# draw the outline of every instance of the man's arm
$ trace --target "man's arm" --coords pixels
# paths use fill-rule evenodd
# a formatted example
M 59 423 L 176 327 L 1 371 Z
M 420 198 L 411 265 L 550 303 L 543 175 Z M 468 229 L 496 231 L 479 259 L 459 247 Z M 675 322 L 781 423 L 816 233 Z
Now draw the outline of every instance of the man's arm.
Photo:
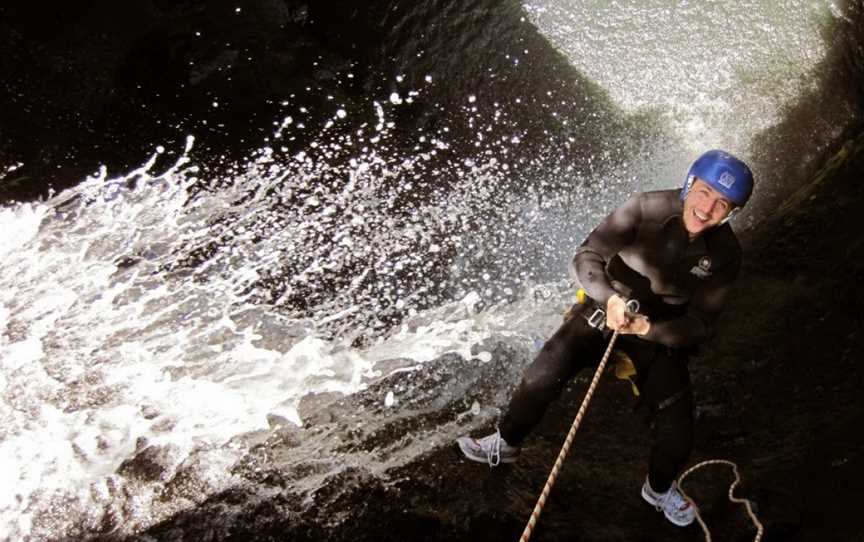
M 639 194 L 632 197 L 601 222 L 589 235 L 576 252 L 572 261 L 572 270 L 587 294 L 605 307 L 609 298 L 617 293 L 613 288 L 605 272 L 606 265 L 613 256 L 636 239 L 642 216 Z

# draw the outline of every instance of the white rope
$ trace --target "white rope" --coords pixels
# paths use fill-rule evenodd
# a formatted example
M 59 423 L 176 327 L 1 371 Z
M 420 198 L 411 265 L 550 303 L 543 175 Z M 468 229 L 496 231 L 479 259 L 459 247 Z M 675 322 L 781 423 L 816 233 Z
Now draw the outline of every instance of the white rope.
M 620 333 L 616 330 L 613 334 L 605 353 L 595 373 L 592 381 L 578 411 L 545 485 L 520 538 L 520 542 L 528 541 L 536 524 L 565 459 L 585 412 L 610 356 L 614 345 Z
M 714 459 L 700 462 L 687 470 L 679 477 L 677 482 L 679 490 L 687 501 L 693 506 L 696 513 L 696 518 L 703 531 L 706 542 L 712 542 L 711 534 L 707 526 L 701 517 L 698 506 L 695 503 L 684 491 L 682 487 L 683 480 L 693 472 L 705 466 L 712 465 L 726 465 L 732 468 L 735 478 L 734 482 L 729 486 L 728 496 L 730 501 L 737 504 L 744 504 L 747 512 L 757 530 L 754 542 L 759 542 L 764 532 L 764 527 L 758 519 L 753 510 L 752 503 L 747 499 L 734 496 L 734 490 L 740 481 L 740 477 L 737 465 L 732 461 L 721 459 Z

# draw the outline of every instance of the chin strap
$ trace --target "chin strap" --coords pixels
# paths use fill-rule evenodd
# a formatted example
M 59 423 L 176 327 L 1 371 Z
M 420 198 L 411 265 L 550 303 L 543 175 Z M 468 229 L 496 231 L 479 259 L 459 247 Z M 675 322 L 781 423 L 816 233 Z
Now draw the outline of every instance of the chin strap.
M 720 225 L 726 224 L 728 222 L 741 210 L 741 207 L 734 207 L 730 212 L 719 224 Z

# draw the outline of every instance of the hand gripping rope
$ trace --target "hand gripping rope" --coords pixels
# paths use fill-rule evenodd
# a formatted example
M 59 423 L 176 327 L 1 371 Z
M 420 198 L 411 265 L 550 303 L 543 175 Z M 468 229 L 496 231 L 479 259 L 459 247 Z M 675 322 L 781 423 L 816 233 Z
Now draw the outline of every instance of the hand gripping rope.
M 567 435 L 563 445 L 549 475 L 542 491 L 520 538 L 520 542 L 528 542 L 535 527 L 548 497 L 572 444 L 574 438 L 611 354 L 619 333 L 617 329 L 613 334 Z M 689 501 L 696 511 L 696 517 L 703 530 L 706 542 L 712 542 L 710 532 L 699 514 L 699 510 L 695 503 L 681 488 L 682 482 L 688 475 L 702 467 L 714 464 L 721 464 L 730 466 L 733 470 L 735 475 L 735 480 L 730 487 L 728 494 L 730 501 L 744 504 L 751 519 L 758 530 L 754 542 L 761 541 L 764 528 L 755 515 L 749 500 L 735 497 L 734 490 L 740 480 L 737 465 L 731 461 L 716 459 L 704 461 L 690 468 L 681 475 L 678 480 L 679 489 L 684 497 Z

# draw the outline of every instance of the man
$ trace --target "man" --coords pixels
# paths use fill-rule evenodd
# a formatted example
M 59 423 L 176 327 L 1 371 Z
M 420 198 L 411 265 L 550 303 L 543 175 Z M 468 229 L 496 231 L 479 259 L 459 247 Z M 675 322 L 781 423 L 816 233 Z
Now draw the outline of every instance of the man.
M 633 196 L 609 216 L 588 236 L 573 258 L 573 270 L 589 298 L 573 307 L 564 322 L 526 369 L 495 434 L 476 440 L 465 436 L 457 440 L 461 450 L 470 459 L 494 465 L 516 461 L 521 442 L 540 421 L 548 405 L 558 397 L 568 381 L 580 370 L 600 361 L 613 329 L 621 334 L 615 346 L 632 360 L 637 372 L 635 385 L 654 420 L 654 435 L 647 478 L 640 492 L 645 500 L 664 512 L 666 519 L 681 527 L 692 523 L 696 512 L 678 491 L 675 482 L 693 447 L 693 406 L 687 360 L 694 347 L 714 336 L 714 325 L 741 264 L 741 247 L 727 221 L 747 203 L 753 188 L 753 175 L 745 163 L 726 152 L 712 149 L 693 162 L 682 189 L 647 192 Z M 637 300 L 641 308 L 638 315 L 627 311 L 628 300 Z

